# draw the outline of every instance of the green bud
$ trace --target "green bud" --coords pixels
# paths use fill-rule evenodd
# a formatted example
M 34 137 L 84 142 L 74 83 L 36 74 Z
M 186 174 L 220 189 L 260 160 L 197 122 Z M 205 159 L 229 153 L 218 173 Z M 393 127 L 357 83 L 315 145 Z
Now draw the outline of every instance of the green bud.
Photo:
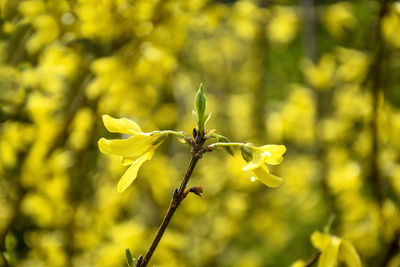
M 202 187 L 191 187 L 189 191 L 190 192 L 191 192 L 201 197 L 202 197 L 202 192 L 203 194 L 204 188 Z
M 133 258 L 129 249 L 127 248 L 125 252 L 126 252 L 126 260 L 129 267 L 134 267 L 134 263 L 135 259 Z
M 247 162 L 250 162 L 253 158 L 253 156 L 251 150 L 247 147 L 243 145 L 242 147 L 241 145 L 241 151 L 243 159 Z
M 206 106 L 207 106 L 206 102 L 206 98 L 204 92 L 203 86 L 201 83 L 198 91 L 195 97 L 195 106 L 196 116 L 193 117 L 196 119 L 197 119 L 198 129 L 199 132 L 204 132 L 204 126 L 206 118 L 205 115 Z
M 195 107 L 199 120 L 202 120 L 204 117 L 205 112 L 206 108 L 206 98 L 204 94 L 204 91 L 203 86 L 201 83 L 198 91 L 195 97 Z

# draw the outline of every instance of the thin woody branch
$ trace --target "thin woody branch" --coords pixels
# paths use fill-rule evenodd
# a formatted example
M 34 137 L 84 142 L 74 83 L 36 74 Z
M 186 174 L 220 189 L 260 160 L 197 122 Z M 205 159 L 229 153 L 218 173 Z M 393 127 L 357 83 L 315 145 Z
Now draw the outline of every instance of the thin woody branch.
M 306 267 L 310 267 L 311 266 L 315 263 L 316 263 L 320 256 L 321 252 L 319 251 L 317 251 L 305 264 L 304 266 Z
M 207 150 L 202 147 L 204 143 L 204 136 L 198 135 L 197 131 L 194 131 L 194 140 L 192 148 L 192 157 L 182 181 L 179 189 L 175 189 L 167 212 L 158 230 L 156 235 L 153 240 L 144 258 L 141 256 L 139 257 L 137 262 L 136 267 L 143 267 L 147 266 L 163 235 L 169 224 L 169 223 L 177 209 L 187 194 L 185 194 L 185 190 L 188 182 L 198 161 Z

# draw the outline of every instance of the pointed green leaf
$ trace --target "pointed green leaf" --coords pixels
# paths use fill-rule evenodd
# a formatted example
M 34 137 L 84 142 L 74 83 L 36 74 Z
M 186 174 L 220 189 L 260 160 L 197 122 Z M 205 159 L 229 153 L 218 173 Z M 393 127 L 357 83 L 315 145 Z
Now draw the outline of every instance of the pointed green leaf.
M 198 118 L 196 113 L 193 109 L 192 111 L 192 115 L 196 123 L 198 123 Z
M 129 249 L 127 248 L 125 252 L 126 252 L 126 260 L 129 267 L 134 267 L 134 263 L 135 259 L 133 258 Z
M 207 123 L 211 116 L 211 112 L 209 113 L 205 116 L 204 123 L 205 125 Z

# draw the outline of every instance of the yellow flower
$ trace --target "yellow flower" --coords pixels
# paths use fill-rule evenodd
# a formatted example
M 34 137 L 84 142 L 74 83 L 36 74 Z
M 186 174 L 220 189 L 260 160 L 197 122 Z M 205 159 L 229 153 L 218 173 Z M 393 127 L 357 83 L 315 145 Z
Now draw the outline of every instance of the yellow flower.
M 241 170 L 247 171 L 251 170 L 256 178 L 266 185 L 266 186 L 275 188 L 282 184 L 283 179 L 271 174 L 266 164 L 272 165 L 276 165 L 281 163 L 283 159 L 282 155 L 286 152 L 286 147 L 283 145 L 267 145 L 260 147 L 247 147 L 251 150 L 252 158 Z
M 318 263 L 318 267 L 332 267 L 336 266 L 339 259 L 348 265 L 346 266 L 353 267 L 361 267 L 362 265 L 361 261 L 358 254 L 354 247 L 351 243 L 336 236 L 321 233 L 317 231 L 311 235 L 311 240 L 314 246 L 321 251 Z
M 334 75 L 336 64 L 334 57 L 331 55 L 324 55 L 320 60 L 318 64 L 314 64 L 311 60 L 307 58 L 302 60 L 300 66 L 305 78 L 309 84 L 319 90 L 325 90 L 331 87 Z
M 123 192 L 135 179 L 137 177 L 137 173 L 141 165 L 147 160 L 151 159 L 155 151 L 163 141 L 167 134 L 160 131 L 157 131 L 149 133 L 144 133 L 141 129 L 135 122 L 125 118 L 117 119 L 107 115 L 103 115 L 103 121 L 106 128 L 109 132 L 127 134 L 133 135 L 127 139 L 108 140 L 102 137 L 98 142 L 98 145 L 101 152 L 105 154 L 122 156 L 121 157 L 122 164 L 131 166 L 125 171 L 119 182 L 117 189 L 119 193 Z
M 300 260 L 297 261 L 290 265 L 292 266 L 289 267 L 304 267 L 306 266 L 304 261 Z
M 299 18 L 298 14 L 294 8 L 287 7 L 275 6 L 272 10 L 272 16 L 266 28 L 266 35 L 269 39 L 271 41 L 276 44 L 281 45 L 287 44 L 291 42 L 296 36 L 298 31 L 299 25 Z
M 340 2 L 335 4 L 329 5 L 323 9 L 322 23 L 331 35 L 336 38 L 342 38 L 345 34 L 347 29 L 349 30 L 354 28 L 356 25 L 356 19 L 353 13 L 353 5 L 349 2 Z

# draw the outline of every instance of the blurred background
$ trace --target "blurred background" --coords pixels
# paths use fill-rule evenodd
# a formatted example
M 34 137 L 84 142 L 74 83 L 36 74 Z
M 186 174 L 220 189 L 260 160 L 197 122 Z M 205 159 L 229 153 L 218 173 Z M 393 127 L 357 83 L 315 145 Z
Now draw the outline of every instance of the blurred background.
M 190 195 L 177 211 L 150 264 L 157 266 L 289 266 L 298 259 L 308 260 L 315 252 L 309 237 L 316 230 L 322 230 L 332 214 L 335 218 L 331 232 L 353 243 L 366 266 L 400 266 L 399 242 L 400 228 L 399 204 L 400 188 L 400 1 L 332 1 L 301 0 L 297 1 L 113 0 L 0 0 L 0 266 L 125 266 L 125 248 L 130 248 L 135 258 L 146 251 L 167 209 L 173 189 L 179 184 L 190 158 L 189 147 L 170 139 L 161 146 L 152 160 L 144 164 L 136 181 L 122 194 L 117 193 L 117 182 L 125 170 L 118 157 L 102 156 L 96 144 L 100 137 L 121 138 L 106 132 L 101 120 L 101 114 L 134 119 L 146 131 L 168 129 L 190 131 L 195 125 L 191 114 L 195 92 L 203 81 L 212 117 L 207 126 L 235 141 L 262 144 L 284 144 L 288 149 L 283 163 L 271 171 L 284 178 L 284 184 L 275 190 L 250 180 L 251 174 L 240 170 L 245 163 L 237 151 L 235 158 L 221 150 L 206 154 L 196 168 L 189 185 L 205 187 L 204 198 Z

